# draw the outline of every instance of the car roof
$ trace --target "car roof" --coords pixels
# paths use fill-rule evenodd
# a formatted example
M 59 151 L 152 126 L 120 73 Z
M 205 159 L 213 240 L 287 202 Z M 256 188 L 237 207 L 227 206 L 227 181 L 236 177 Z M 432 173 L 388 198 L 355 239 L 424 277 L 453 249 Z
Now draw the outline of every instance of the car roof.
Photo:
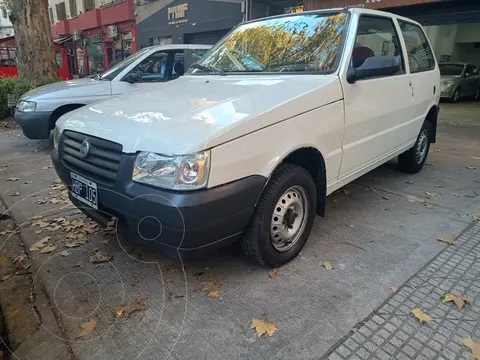
M 147 49 L 156 50 L 154 51 L 163 50 L 170 50 L 191 49 L 209 49 L 213 46 L 211 45 L 199 44 L 170 44 L 166 45 L 155 45 L 147 47 L 145 48 Z

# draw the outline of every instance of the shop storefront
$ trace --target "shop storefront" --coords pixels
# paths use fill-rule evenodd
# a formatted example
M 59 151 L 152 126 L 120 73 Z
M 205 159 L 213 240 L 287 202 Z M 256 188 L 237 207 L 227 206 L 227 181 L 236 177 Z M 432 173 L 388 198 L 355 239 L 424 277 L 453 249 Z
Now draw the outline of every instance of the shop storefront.
M 136 29 L 134 14 L 134 0 L 126 0 L 110 6 L 88 11 L 72 19 L 57 22 L 52 28 L 54 38 L 69 36 L 72 40 L 64 45 L 70 57 L 69 61 L 72 65 L 72 72 L 77 78 L 106 71 L 112 62 L 124 59 L 137 50 Z
M 141 47 L 158 44 L 179 44 L 183 43 L 214 44 L 235 26 L 242 21 L 242 0 L 197 0 L 193 1 L 185 0 L 175 0 L 157 11 L 149 14 L 142 19 L 137 18 L 137 26 L 138 42 Z M 152 7 L 156 4 L 152 2 Z

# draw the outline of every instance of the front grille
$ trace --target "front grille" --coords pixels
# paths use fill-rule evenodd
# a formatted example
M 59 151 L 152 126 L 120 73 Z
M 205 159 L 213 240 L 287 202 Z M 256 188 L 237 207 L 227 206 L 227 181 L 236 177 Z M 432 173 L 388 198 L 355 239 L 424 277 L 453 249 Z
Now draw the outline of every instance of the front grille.
M 91 179 L 108 184 L 113 184 L 115 183 L 122 156 L 122 145 L 109 141 L 81 133 L 70 131 L 65 131 L 62 138 L 61 157 L 63 162 L 66 167 L 74 171 Z M 84 140 L 88 140 L 90 144 L 90 150 L 88 156 L 85 158 L 81 155 L 80 150 L 81 145 Z

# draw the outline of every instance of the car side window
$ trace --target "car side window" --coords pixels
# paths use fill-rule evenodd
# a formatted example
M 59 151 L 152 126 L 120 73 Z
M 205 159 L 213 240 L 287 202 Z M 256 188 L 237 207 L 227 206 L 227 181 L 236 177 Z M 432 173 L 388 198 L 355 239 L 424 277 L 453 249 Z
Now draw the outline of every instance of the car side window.
M 131 71 L 135 73 L 139 76 L 139 82 L 150 82 L 161 81 L 165 80 L 166 76 L 166 67 L 168 56 L 167 52 L 160 51 L 153 54 L 145 59 Z
M 465 73 L 465 77 L 469 77 L 473 75 L 473 66 L 471 65 L 467 65 Z
M 368 57 L 395 56 L 401 60 L 401 74 L 405 71 L 402 51 L 396 31 L 392 20 L 387 18 L 366 16 L 360 16 L 355 43 L 355 46 L 352 53 L 352 63 L 354 68 L 360 67 Z
M 184 75 L 185 71 L 184 57 L 184 53 L 183 50 L 179 51 L 174 54 L 173 62 L 172 75 L 172 79 L 175 79 L 179 77 Z
M 423 31 L 418 25 L 399 20 L 399 23 L 405 43 L 410 67 L 410 72 L 414 73 L 432 70 L 435 68 L 435 61 L 433 52 Z

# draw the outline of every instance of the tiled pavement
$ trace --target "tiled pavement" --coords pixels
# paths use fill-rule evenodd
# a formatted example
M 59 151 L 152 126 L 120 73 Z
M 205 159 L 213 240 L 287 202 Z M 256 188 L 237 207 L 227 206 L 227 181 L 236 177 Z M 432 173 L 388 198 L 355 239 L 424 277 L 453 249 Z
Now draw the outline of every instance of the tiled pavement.
M 480 222 L 476 222 L 458 237 L 456 245 L 447 246 L 444 250 L 414 276 L 364 321 L 356 326 L 349 334 L 332 348 L 323 358 L 328 360 L 405 359 L 423 360 L 428 359 L 450 360 L 457 359 L 475 359 L 470 350 L 461 343 L 461 338 L 470 337 L 475 341 L 480 342 Z M 470 296 L 474 301 L 459 311 L 454 303 L 441 303 L 440 298 L 447 293 Z M 411 314 L 411 310 L 418 307 L 423 308 L 425 312 L 433 318 L 432 322 L 422 324 Z

